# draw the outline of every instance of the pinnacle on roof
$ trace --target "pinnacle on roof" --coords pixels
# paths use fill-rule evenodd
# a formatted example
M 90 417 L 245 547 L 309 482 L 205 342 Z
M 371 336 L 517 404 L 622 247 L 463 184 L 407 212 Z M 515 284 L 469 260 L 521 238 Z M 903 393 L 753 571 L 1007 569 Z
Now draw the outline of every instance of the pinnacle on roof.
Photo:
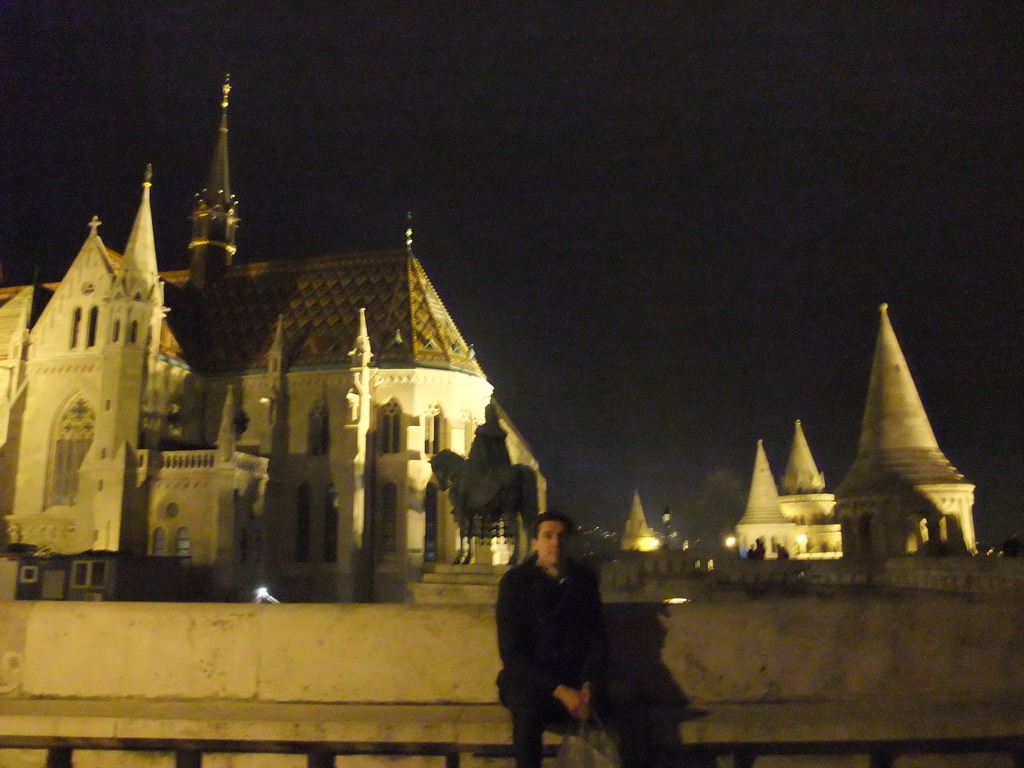
M 764 449 L 762 440 L 758 440 L 753 471 L 746 509 L 743 516 L 739 522 L 739 525 L 773 523 L 789 523 L 781 511 L 778 492 L 772 472 Z
M 825 487 L 824 475 L 818 470 L 802 428 L 801 422 L 798 418 L 795 422 L 793 441 L 786 470 L 782 480 L 782 488 L 786 494 L 819 493 L 823 491 Z
M 847 495 L 855 490 L 891 484 L 894 474 L 905 482 L 922 483 L 963 482 L 963 477 L 950 464 L 940 449 L 887 312 L 888 305 L 883 303 L 880 307 L 880 324 L 868 386 L 868 390 L 857 457 L 836 494 Z
M 150 189 L 152 185 L 152 165 L 147 165 L 143 183 L 141 200 L 137 213 L 125 250 L 122 270 L 127 275 L 132 273 L 143 278 L 151 287 L 158 279 L 158 272 L 152 216 L 150 202 Z M 97 219 L 96 224 L 90 223 L 94 230 L 99 223 Z

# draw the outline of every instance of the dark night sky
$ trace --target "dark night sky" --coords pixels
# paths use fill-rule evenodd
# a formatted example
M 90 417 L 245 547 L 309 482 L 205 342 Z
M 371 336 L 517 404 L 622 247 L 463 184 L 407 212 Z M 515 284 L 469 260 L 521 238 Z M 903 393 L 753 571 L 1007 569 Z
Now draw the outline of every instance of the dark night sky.
M 978 489 L 975 516 L 980 539 L 989 544 L 1024 526 L 1022 217 L 1024 51 L 1017 3 L 659 3 L 209 2 L 117 3 L 0 2 L 0 255 L 10 283 L 59 278 L 77 252 L 95 212 L 108 246 L 122 250 L 134 215 L 142 170 L 151 161 L 160 266 L 183 268 L 192 195 L 204 185 L 219 113 L 222 74 L 230 70 L 232 186 L 242 204 L 238 259 L 256 261 L 402 244 L 406 211 L 413 211 L 417 254 L 513 418 L 530 441 L 549 480 L 551 501 L 579 518 L 621 526 L 636 486 L 651 518 L 669 504 L 687 536 L 718 536 L 733 493 L 745 498 L 757 438 L 763 438 L 776 475 L 784 470 L 794 419 L 799 418 L 832 490 L 855 454 L 880 301 L 890 302 L 890 313 L 943 451 Z

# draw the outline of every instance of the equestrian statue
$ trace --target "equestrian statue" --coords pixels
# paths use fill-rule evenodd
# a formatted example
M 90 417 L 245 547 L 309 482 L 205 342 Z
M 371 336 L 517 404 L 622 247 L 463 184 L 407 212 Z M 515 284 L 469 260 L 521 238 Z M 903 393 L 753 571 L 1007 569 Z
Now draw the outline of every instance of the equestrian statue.
M 464 564 L 473 562 L 478 543 L 502 536 L 516 542 L 510 562 L 516 563 L 521 555 L 520 530 L 528 532 L 538 513 L 538 494 L 536 473 L 530 466 L 512 464 L 506 444 L 506 431 L 500 426 L 496 407 L 493 402 L 485 407 L 485 422 L 475 430 L 475 437 L 467 459 L 450 450 L 442 450 L 431 459 L 431 465 L 441 490 L 448 491 L 454 517 L 459 528 L 460 548 L 455 563 Z

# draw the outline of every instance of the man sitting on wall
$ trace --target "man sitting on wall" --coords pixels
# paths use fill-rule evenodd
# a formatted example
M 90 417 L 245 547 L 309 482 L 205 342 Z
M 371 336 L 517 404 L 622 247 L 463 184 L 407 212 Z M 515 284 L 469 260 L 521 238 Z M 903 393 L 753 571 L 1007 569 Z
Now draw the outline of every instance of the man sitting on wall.
M 542 757 L 542 734 L 546 724 L 571 719 L 587 721 L 602 680 L 607 649 L 607 642 L 597 579 L 585 566 L 566 556 L 567 543 L 574 526 L 567 516 L 549 511 L 536 517 L 531 532 L 532 553 L 524 562 L 508 571 L 501 580 L 496 608 L 499 651 L 504 666 L 497 679 L 501 703 L 510 710 L 513 720 L 513 747 L 517 768 L 540 768 Z

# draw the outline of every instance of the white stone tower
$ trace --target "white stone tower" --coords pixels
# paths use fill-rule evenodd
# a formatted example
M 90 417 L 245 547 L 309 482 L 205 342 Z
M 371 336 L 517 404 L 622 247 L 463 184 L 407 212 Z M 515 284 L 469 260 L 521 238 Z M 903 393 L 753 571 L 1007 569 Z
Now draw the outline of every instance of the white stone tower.
M 635 490 L 628 519 L 625 525 L 620 544 L 622 550 L 650 551 L 659 548 L 660 541 L 654 529 L 649 525 L 641 503 L 638 490 Z
M 837 491 L 836 514 L 841 523 L 845 556 L 895 556 L 926 549 L 939 553 L 976 552 L 973 512 L 973 486 L 949 463 L 938 444 L 889 319 L 886 304 L 880 306 L 880 324 L 873 360 L 857 457 Z
M 780 508 L 786 519 L 797 525 L 795 555 L 811 557 L 837 557 L 841 552 L 841 539 L 839 526 L 834 520 L 835 495 L 825 492 L 825 475 L 817 468 L 800 420 L 796 420 L 788 464 L 780 483 L 782 494 L 779 498 Z
M 779 545 L 784 546 L 790 551 L 794 551 L 795 525 L 782 514 L 778 491 L 763 445 L 763 440 L 758 440 L 746 511 L 736 527 L 737 538 L 740 546 L 750 548 L 754 546 L 758 538 L 763 538 L 769 557 L 774 556 Z

